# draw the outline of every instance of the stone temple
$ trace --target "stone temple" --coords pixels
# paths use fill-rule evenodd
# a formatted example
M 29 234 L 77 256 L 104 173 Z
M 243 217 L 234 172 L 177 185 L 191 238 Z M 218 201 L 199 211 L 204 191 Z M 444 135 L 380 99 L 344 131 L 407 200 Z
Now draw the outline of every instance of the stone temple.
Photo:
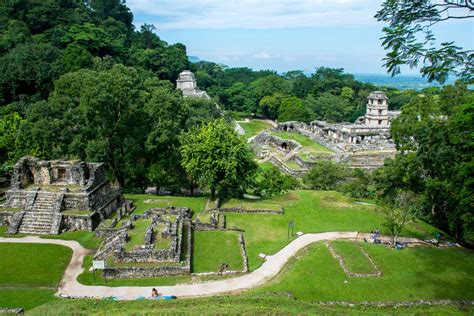
M 186 70 L 179 74 L 179 77 L 177 81 L 177 88 L 182 91 L 184 97 L 194 97 L 201 98 L 210 99 L 209 95 L 204 91 L 202 91 L 198 88 L 197 84 L 197 80 L 195 76 L 191 71 L 187 70 Z
M 383 165 L 385 159 L 393 157 L 396 153 L 396 148 L 390 134 L 390 126 L 392 119 L 398 116 L 400 112 L 388 110 L 388 99 L 384 92 L 374 91 L 368 97 L 366 115 L 358 118 L 355 123 L 330 123 L 322 121 L 314 121 L 309 124 L 298 122 L 287 122 L 279 123 L 277 128 L 260 134 L 251 140 L 255 151 L 260 158 L 267 159 L 289 175 L 302 176 L 319 160 L 331 160 L 337 163 L 353 168 L 375 169 Z M 284 139 L 279 136 L 282 132 L 294 132 L 305 136 L 329 149 L 331 153 L 315 153 L 307 150 L 294 139 Z
M 343 151 L 347 152 L 375 150 L 395 150 L 395 146 L 390 136 L 390 124 L 392 119 L 398 116 L 401 112 L 388 110 L 388 99 L 384 92 L 376 91 L 369 94 L 366 115 L 357 119 L 355 123 L 346 123 L 332 124 L 321 121 L 313 121 L 305 129 L 313 135 L 319 142 L 336 151 Z
M 23 157 L 14 167 L 14 174 L 11 180 L 11 189 L 6 192 L 6 202 L 1 206 L 0 219 L 0 224 L 9 225 L 8 233 L 13 234 L 19 233 L 32 234 L 58 234 L 62 231 L 69 230 L 94 230 L 97 225 L 121 206 L 122 202 L 122 194 L 120 188 L 112 187 L 107 178 L 104 164 L 98 163 L 87 163 L 80 161 L 46 161 L 31 157 Z

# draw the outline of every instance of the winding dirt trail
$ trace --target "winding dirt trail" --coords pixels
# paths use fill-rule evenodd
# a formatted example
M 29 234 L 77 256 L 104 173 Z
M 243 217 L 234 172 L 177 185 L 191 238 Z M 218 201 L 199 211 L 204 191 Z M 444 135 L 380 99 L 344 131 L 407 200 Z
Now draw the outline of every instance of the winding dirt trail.
M 178 297 L 202 297 L 240 291 L 253 288 L 264 284 L 276 276 L 283 268 L 286 263 L 300 250 L 313 243 L 321 241 L 362 238 L 366 236 L 355 232 L 328 232 L 320 233 L 305 234 L 297 238 L 277 253 L 267 257 L 261 267 L 248 274 L 233 278 L 196 284 L 183 284 L 171 286 L 156 286 L 163 295 L 172 295 Z M 115 296 L 124 300 L 131 300 L 150 295 L 152 286 L 129 286 L 117 287 L 95 286 L 81 285 L 76 278 L 83 272 L 82 263 L 84 256 L 91 254 L 91 251 L 83 247 L 76 241 L 53 239 L 42 239 L 36 236 L 29 236 L 22 238 L 6 238 L 0 237 L 0 243 L 30 243 L 63 245 L 72 249 L 73 253 L 71 260 L 59 285 L 57 294 L 65 294 L 76 297 L 92 297 L 101 298 Z M 422 242 L 416 239 L 406 239 L 404 241 Z

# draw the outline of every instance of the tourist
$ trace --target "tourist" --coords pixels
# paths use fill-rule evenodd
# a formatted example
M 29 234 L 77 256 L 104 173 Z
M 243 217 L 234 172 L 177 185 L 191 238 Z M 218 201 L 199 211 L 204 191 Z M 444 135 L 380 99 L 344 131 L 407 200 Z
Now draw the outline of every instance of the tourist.
M 374 235 L 375 235 L 373 231 L 370 231 L 370 237 L 369 241 L 372 242 L 374 241 Z
M 153 288 L 152 290 L 151 297 L 154 298 L 158 298 L 159 296 L 159 294 L 156 288 Z
M 376 238 L 379 238 L 380 236 L 380 231 L 378 227 L 375 232 L 376 236 Z

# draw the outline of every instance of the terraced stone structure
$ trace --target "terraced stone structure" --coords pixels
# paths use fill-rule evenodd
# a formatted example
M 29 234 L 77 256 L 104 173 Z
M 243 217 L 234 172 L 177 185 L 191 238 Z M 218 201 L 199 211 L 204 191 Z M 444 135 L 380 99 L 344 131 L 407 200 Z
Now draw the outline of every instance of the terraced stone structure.
M 28 156 L 21 159 L 14 167 L 14 174 L 11 180 L 11 187 L 6 193 L 6 202 L 0 206 L 1 224 L 9 226 L 8 233 L 13 234 L 19 233 L 30 234 L 57 234 L 66 230 L 94 230 L 100 222 L 111 215 L 122 203 L 122 194 L 120 188 L 112 187 L 107 179 L 104 165 L 100 163 L 87 163 L 80 161 L 47 161 Z
M 281 122 L 273 132 L 292 132 L 300 134 L 331 150 L 331 154 L 324 154 L 305 153 L 300 156 L 300 147 L 297 141 L 286 139 L 264 132 L 253 139 L 254 149 L 259 157 L 268 159 L 288 175 L 301 176 L 319 160 L 332 160 L 338 163 L 354 168 L 375 169 L 383 165 L 385 159 L 396 155 L 396 148 L 390 134 L 390 124 L 393 118 L 398 116 L 400 112 L 388 110 L 388 99 L 383 92 L 376 91 L 369 94 L 366 115 L 357 119 L 355 123 L 342 123 L 334 124 L 321 121 L 314 121 L 309 124 L 298 122 Z M 272 154 L 270 150 L 265 150 L 270 146 L 284 152 L 284 155 Z M 296 169 L 290 166 L 297 166 Z

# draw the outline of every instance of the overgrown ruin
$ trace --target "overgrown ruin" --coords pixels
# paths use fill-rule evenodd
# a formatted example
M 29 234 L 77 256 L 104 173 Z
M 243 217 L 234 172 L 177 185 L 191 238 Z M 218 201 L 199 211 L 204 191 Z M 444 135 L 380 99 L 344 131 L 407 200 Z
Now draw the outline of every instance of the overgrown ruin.
M 330 160 L 354 168 L 375 169 L 383 165 L 385 158 L 394 157 L 396 153 L 395 145 L 390 135 L 390 124 L 393 118 L 398 116 L 399 112 L 388 110 L 388 99 L 383 92 L 377 91 L 369 94 L 366 115 L 357 119 L 355 123 L 341 123 L 333 124 L 322 121 L 314 121 L 309 124 L 298 122 L 286 122 L 278 124 L 278 127 L 270 131 L 263 132 L 252 139 L 253 147 L 260 158 L 267 159 L 289 175 L 302 176 L 319 160 Z M 327 150 L 312 150 L 302 145 L 295 139 L 286 139 L 284 133 L 294 133 L 299 134 L 311 140 L 316 144 L 324 146 Z
M 42 160 L 28 156 L 20 159 L 14 167 L 14 172 L 11 181 L 11 189 L 5 192 L 6 202 L 0 206 L 0 224 L 9 225 L 8 234 L 22 233 L 27 234 L 57 234 L 66 230 L 94 230 L 100 222 L 109 216 L 122 205 L 122 194 L 120 188 L 112 187 L 107 178 L 104 165 L 100 163 L 87 163 L 80 161 L 50 161 Z

